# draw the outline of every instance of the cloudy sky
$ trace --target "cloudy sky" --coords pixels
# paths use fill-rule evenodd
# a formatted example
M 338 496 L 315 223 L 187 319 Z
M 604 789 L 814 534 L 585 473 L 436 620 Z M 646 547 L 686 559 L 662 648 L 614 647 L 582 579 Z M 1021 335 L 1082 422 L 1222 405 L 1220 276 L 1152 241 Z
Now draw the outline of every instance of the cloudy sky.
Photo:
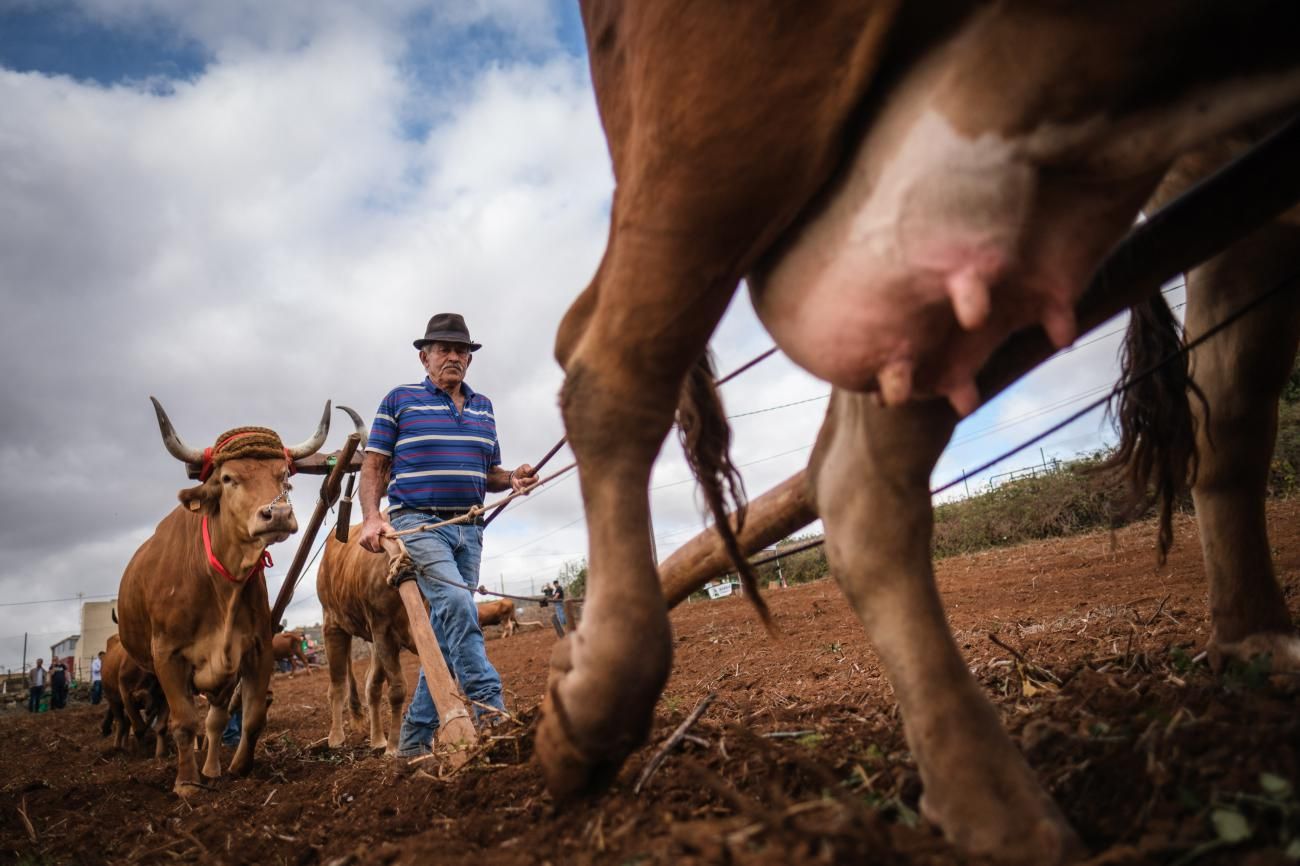
M 292 0 L 178 4 L 167 0 L 0 0 L 0 349 L 5 375 L 0 397 L 0 666 L 18 667 L 24 631 L 31 635 L 30 659 L 79 627 L 77 598 L 112 598 L 126 562 L 187 484 L 182 467 L 163 451 L 148 397 L 156 394 L 188 443 L 201 447 L 230 426 L 262 423 L 294 441 L 307 437 L 326 399 L 356 407 L 369 420 L 386 390 L 422 375 L 411 344 L 432 312 L 460 310 L 483 345 L 468 381 L 494 399 L 506 465 L 536 461 L 563 434 L 555 397 L 561 378 L 550 348 L 558 319 L 595 270 L 605 239 L 612 176 L 594 105 L 576 3 L 535 0 Z M 805 463 L 829 390 L 777 355 L 726 387 L 725 396 L 735 427 L 735 455 L 755 496 Z M 937 485 L 1062 417 L 1113 378 L 1114 322 L 964 423 L 935 474 Z M 482 579 L 522 593 L 585 553 L 586 535 L 575 484 L 570 478 L 510 510 L 487 531 Z M 704 523 L 677 446 L 669 445 L 656 468 L 652 506 L 661 557 L 690 538 Z M 741 294 L 714 339 L 720 371 L 732 370 L 771 345 Z M 1099 412 L 1048 440 L 1042 453 L 1063 458 L 1099 445 Z M 287 615 L 293 625 L 318 622 L 313 566 Z M 318 481 L 303 476 L 292 495 L 302 524 L 313 509 Z M 269 583 L 276 592 L 298 538 L 277 548 Z M 338 413 L 328 448 L 337 448 L 348 429 Z M 1038 447 L 992 473 L 1037 462 Z

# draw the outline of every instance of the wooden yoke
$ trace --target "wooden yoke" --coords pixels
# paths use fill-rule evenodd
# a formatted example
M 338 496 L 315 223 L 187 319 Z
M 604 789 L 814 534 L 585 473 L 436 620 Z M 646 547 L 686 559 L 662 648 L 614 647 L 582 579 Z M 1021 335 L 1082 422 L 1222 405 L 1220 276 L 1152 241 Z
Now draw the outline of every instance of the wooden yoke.
M 303 534 L 294 558 L 279 592 L 271 614 L 272 628 L 276 628 L 289 604 L 317 534 L 328 510 L 338 500 L 343 476 L 360 468 L 358 450 L 362 441 L 361 434 L 354 432 L 349 435 L 340 451 L 324 456 L 308 465 L 306 460 L 295 461 L 295 471 L 311 474 L 326 474 L 315 508 Z
M 412 636 L 429 691 L 440 720 L 438 742 L 448 748 L 450 762 L 454 769 L 468 762 L 470 749 L 477 745 L 477 735 L 469 714 L 454 685 L 450 671 L 437 642 L 422 595 L 415 580 L 405 580 L 396 586 L 406 611 Z M 391 584 L 396 575 L 413 566 L 400 538 L 381 537 L 381 542 L 390 560 L 389 580 Z

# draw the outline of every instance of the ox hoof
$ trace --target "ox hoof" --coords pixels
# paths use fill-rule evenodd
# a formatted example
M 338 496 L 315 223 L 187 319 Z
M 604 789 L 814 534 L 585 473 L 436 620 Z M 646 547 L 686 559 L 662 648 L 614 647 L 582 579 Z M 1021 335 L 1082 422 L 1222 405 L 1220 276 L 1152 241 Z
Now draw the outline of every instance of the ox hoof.
M 202 799 L 215 792 L 215 786 L 206 783 L 193 781 L 183 782 L 179 781 L 174 784 L 174 793 L 183 799 L 188 801 L 196 799 Z
M 583 667 L 598 667 L 598 659 L 587 658 L 586 665 L 574 665 L 574 640 L 582 638 L 576 633 L 557 643 L 552 653 L 549 683 L 541 708 L 535 751 L 549 791 L 560 801 L 598 792 L 610 786 L 629 754 L 644 743 L 652 726 L 654 707 L 666 679 L 671 657 L 670 640 L 663 643 L 662 666 L 654 664 L 653 641 L 645 641 L 636 656 L 642 664 L 633 671 L 622 670 L 623 676 L 611 678 L 585 674 Z
M 1258 633 L 1236 642 L 1224 641 L 1212 636 L 1207 651 L 1212 669 L 1217 673 L 1222 673 L 1229 662 L 1236 662 L 1249 666 L 1259 664 L 1262 659 L 1267 658 L 1268 669 L 1275 685 L 1294 688 L 1300 685 L 1295 675 L 1300 673 L 1300 638 L 1293 634 L 1273 633 Z
M 949 842 L 966 853 L 991 858 L 994 862 L 1018 866 L 1060 866 L 1082 860 L 1086 852 L 1079 838 L 1049 797 L 1032 783 L 1029 789 L 1008 797 L 962 797 L 963 802 L 955 808 L 944 809 L 937 805 L 937 798 L 921 795 L 920 810 L 923 817 L 940 828 Z

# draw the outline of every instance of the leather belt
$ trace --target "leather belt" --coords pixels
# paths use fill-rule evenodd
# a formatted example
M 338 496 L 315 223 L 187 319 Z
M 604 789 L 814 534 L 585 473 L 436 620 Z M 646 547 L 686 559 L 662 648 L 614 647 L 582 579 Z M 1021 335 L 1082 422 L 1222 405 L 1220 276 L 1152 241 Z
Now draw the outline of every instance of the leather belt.
M 454 508 L 450 507 L 421 507 L 402 504 L 394 510 L 409 510 L 427 514 L 445 520 L 463 516 L 469 513 L 471 509 L 467 507 Z M 468 523 L 480 526 L 484 525 L 485 517 L 481 513 Z

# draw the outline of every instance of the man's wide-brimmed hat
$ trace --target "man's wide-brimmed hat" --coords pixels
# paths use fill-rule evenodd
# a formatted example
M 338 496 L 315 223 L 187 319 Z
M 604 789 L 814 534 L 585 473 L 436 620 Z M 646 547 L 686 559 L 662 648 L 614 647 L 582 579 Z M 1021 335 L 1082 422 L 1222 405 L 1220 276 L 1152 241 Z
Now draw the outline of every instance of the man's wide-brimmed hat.
M 436 341 L 464 343 L 469 345 L 471 353 L 481 348 L 481 344 L 473 341 L 470 337 L 465 321 L 461 315 L 452 313 L 442 313 L 434 315 L 429 321 L 424 336 L 412 342 L 417 350 L 424 348 L 426 344 Z

